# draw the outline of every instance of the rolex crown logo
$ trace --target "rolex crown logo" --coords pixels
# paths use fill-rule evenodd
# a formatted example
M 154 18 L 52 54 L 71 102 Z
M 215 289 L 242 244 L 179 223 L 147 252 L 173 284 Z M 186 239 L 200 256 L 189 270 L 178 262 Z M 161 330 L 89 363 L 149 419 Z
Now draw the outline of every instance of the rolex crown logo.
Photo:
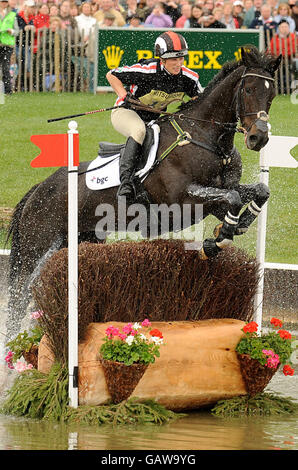
M 102 51 L 104 55 L 108 68 L 111 69 L 117 68 L 120 64 L 121 59 L 124 52 L 119 46 L 111 45 L 113 46 L 108 46 Z

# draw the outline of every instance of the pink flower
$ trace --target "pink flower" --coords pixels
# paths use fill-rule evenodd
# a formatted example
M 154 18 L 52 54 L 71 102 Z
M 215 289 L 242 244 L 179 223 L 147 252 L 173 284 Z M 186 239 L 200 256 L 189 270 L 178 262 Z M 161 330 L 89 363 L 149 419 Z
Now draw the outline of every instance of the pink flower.
M 41 317 L 42 315 L 43 317 L 43 311 L 39 310 L 39 311 L 32 312 L 30 315 L 30 318 L 33 319 L 37 319 Z
M 148 327 L 151 326 L 151 322 L 147 319 L 146 319 L 140 324 L 144 327 Z
M 27 363 L 20 360 L 19 359 L 16 363 L 15 368 L 16 371 L 20 373 L 21 373 L 27 370 L 33 369 L 33 365 L 31 364 L 27 364 Z
M 130 331 L 130 335 L 134 336 L 138 334 L 138 331 L 133 329 Z
M 14 367 L 12 361 L 14 353 L 11 351 L 10 350 L 5 358 L 5 360 L 7 364 L 8 368 L 13 369 L 14 369 Z
M 115 336 L 118 336 L 120 332 L 119 329 L 120 328 L 115 327 L 111 325 L 111 326 L 107 328 L 105 332 L 108 337 L 111 338 Z
M 265 364 L 266 367 L 276 369 L 278 366 L 280 362 L 279 360 L 279 356 L 276 354 L 271 350 L 264 350 L 266 349 L 262 350 L 263 354 L 264 354 L 267 356 L 267 360 Z
M 127 323 L 129 324 L 125 325 L 122 329 L 124 333 L 128 335 L 128 333 L 129 335 L 131 331 L 133 326 L 132 323 Z
M 124 341 L 126 339 L 127 335 L 125 334 L 119 334 L 118 337 L 122 340 Z

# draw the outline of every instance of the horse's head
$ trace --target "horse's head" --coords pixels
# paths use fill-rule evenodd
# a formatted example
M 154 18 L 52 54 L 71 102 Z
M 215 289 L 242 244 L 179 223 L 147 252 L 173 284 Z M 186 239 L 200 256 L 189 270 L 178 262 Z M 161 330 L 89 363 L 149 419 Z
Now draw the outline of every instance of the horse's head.
M 269 108 L 275 95 L 274 80 L 274 74 L 280 64 L 281 56 L 276 58 L 268 55 L 256 53 L 254 48 L 251 49 L 241 48 L 242 55 L 241 64 L 245 67 L 238 90 L 238 114 L 246 133 L 245 141 L 248 149 L 258 151 L 265 146 L 268 141 L 268 127 L 267 125 Z

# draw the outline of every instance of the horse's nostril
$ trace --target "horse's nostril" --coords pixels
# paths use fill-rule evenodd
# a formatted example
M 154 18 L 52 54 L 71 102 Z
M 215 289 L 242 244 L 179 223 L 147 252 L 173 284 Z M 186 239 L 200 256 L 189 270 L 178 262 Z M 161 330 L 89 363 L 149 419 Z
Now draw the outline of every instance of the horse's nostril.
M 249 135 L 249 140 L 250 144 L 253 144 L 257 142 L 258 141 L 258 137 L 255 135 L 251 135 L 250 137 Z

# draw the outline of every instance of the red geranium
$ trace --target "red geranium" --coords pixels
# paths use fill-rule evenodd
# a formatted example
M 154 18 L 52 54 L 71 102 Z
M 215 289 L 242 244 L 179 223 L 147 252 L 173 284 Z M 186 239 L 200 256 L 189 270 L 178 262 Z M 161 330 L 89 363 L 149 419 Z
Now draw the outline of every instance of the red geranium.
M 276 327 L 281 327 L 282 325 L 282 321 L 276 318 L 272 318 L 270 321 L 270 323 Z
M 282 339 L 291 339 L 291 333 L 290 333 L 286 330 L 279 330 L 278 333 Z
M 243 329 L 244 333 L 250 333 L 257 332 L 258 326 L 258 325 L 255 321 L 251 322 L 245 325 Z
M 283 367 L 283 371 L 284 375 L 288 376 L 287 375 L 293 376 L 294 374 L 294 369 L 289 366 L 290 365 L 286 365 Z
M 157 329 L 154 329 L 150 331 L 150 335 L 156 337 L 163 338 L 163 336 L 161 332 Z

